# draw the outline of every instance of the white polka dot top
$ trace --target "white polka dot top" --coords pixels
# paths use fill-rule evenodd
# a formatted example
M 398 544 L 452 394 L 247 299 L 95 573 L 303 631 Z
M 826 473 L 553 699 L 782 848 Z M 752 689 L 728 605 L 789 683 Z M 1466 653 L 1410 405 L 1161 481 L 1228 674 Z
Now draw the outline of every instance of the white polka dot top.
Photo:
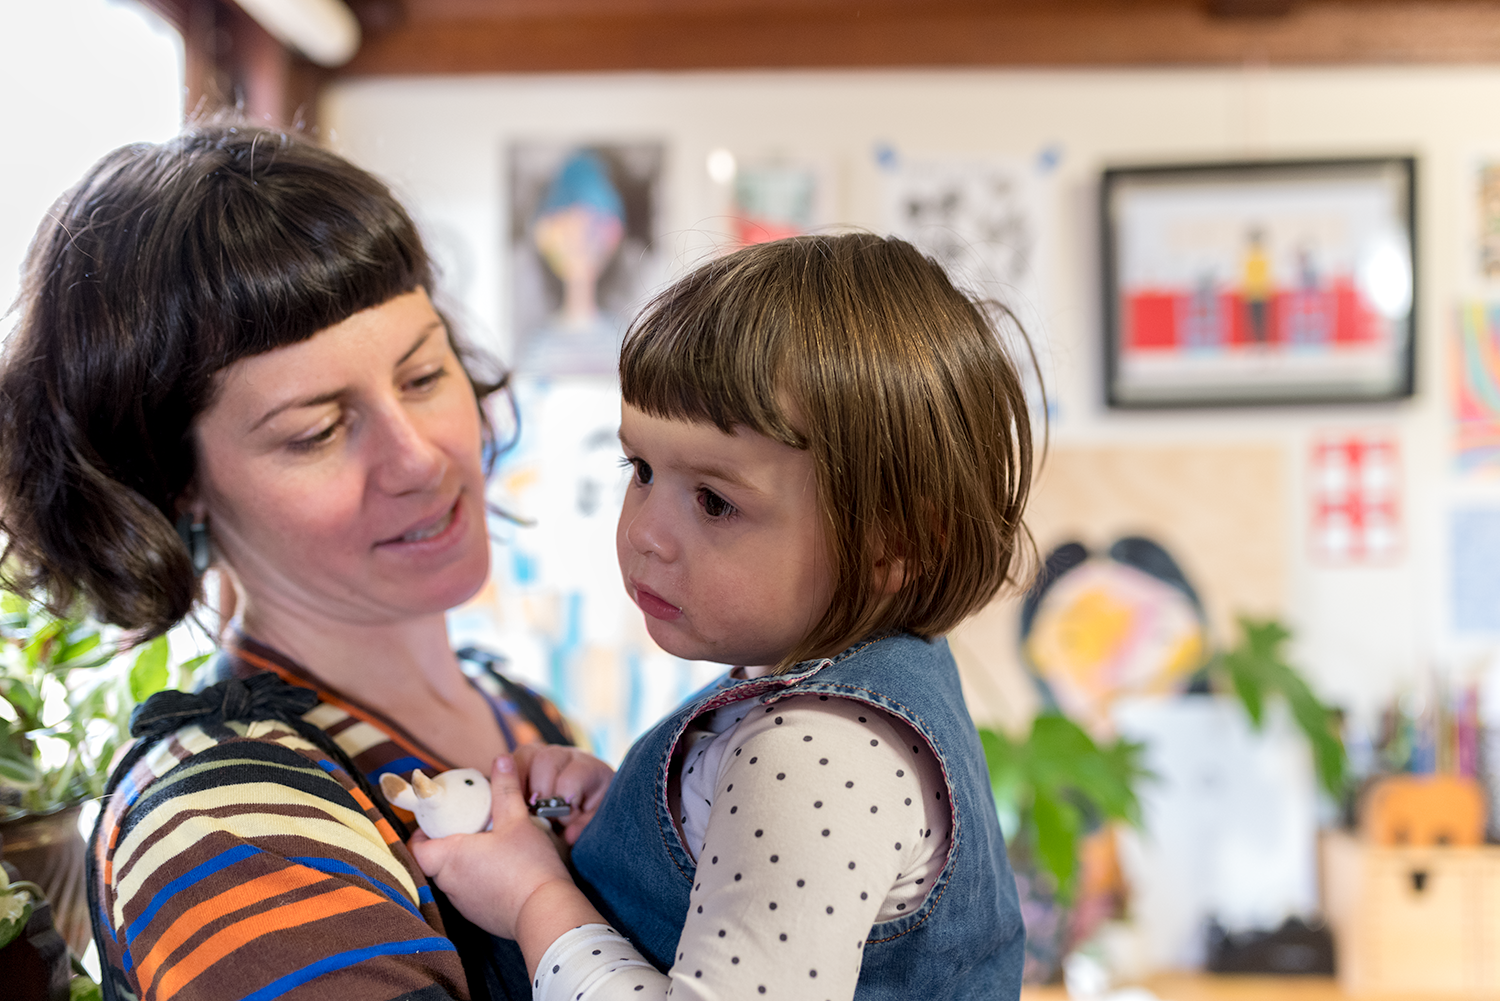
M 905 722 L 852 700 L 803 694 L 767 706 L 752 698 L 696 719 L 680 741 L 672 768 L 669 799 L 685 843 L 699 864 L 674 967 L 662 976 L 619 933 L 602 925 L 585 925 L 558 938 L 539 964 L 534 997 L 540 1001 L 606 1001 L 618 998 L 731 999 L 789 998 L 843 1001 L 853 996 L 869 928 L 919 908 L 946 861 L 952 824 L 945 783 L 930 748 Z

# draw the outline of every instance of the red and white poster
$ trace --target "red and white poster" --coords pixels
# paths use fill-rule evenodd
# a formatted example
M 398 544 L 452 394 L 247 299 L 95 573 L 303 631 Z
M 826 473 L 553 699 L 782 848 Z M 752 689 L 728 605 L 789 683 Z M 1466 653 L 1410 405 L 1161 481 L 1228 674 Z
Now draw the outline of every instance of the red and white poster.
M 1317 437 L 1311 447 L 1309 477 L 1311 512 L 1309 536 L 1312 559 L 1320 564 L 1332 566 L 1393 563 L 1402 553 L 1401 500 L 1401 477 L 1398 446 L 1394 436 L 1386 433 L 1342 433 Z

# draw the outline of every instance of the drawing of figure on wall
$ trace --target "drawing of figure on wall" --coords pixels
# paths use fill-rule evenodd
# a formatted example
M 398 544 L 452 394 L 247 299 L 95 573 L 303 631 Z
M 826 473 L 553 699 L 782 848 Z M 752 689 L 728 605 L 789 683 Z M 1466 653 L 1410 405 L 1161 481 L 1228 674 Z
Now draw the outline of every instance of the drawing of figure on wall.
M 653 250 L 657 193 L 662 158 L 660 144 L 565 146 L 553 144 L 515 144 L 510 154 L 512 289 L 518 369 L 527 374 L 606 374 L 613 371 L 624 321 L 661 277 L 661 266 Z
M 1273 291 L 1273 282 L 1270 258 L 1266 251 L 1264 230 L 1256 225 L 1248 230 L 1246 251 L 1243 263 L 1241 294 L 1245 309 L 1246 327 L 1249 339 L 1253 344 L 1267 344 L 1270 338 L 1270 302 Z
M 1214 349 L 1223 347 L 1225 339 L 1219 300 L 1219 291 L 1212 270 L 1207 270 L 1199 275 L 1190 296 L 1181 301 L 1187 306 L 1178 322 L 1184 347 L 1198 349 Z
M 562 307 L 554 322 L 560 331 L 586 333 L 598 325 L 601 319 L 597 305 L 596 284 L 620 245 L 624 230 L 624 207 L 598 155 L 583 150 L 568 160 L 547 191 L 532 229 L 533 240 L 543 260 L 564 285 Z
M 1304 241 L 1297 249 L 1298 283 L 1296 291 L 1286 296 L 1286 332 L 1288 342 L 1293 345 L 1311 346 L 1324 345 L 1330 341 L 1333 323 L 1332 304 L 1322 288 L 1321 278 L 1312 247 Z

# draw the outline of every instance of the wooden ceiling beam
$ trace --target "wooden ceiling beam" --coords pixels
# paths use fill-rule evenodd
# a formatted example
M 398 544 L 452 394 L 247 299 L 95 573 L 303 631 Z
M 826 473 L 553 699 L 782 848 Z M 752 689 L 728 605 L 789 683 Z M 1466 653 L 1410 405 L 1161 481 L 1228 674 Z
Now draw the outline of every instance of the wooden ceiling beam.
M 812 5 L 802 9 L 719 6 L 700 14 L 642 4 L 625 13 L 545 16 L 515 13 L 479 19 L 422 17 L 418 0 L 407 0 L 410 15 L 388 31 L 368 31 L 360 52 L 337 76 L 428 74 L 793 68 L 1182 66 L 1257 63 L 1289 65 L 1495 62 L 1500 56 L 1500 4 L 1491 0 L 1297 0 L 1284 15 L 1230 17 L 1199 0 L 1170 2 L 941 3 L 895 7 L 876 2 L 863 10 Z M 1241 3 L 1249 13 L 1266 5 Z

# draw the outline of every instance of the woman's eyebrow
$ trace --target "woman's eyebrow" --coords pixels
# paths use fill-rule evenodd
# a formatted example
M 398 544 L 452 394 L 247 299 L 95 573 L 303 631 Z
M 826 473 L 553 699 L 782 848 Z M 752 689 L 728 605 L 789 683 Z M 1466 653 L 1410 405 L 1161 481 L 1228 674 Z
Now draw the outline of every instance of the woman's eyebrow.
M 291 400 L 283 403 L 266 412 L 250 426 L 247 433 L 255 431 L 282 413 L 294 409 L 324 405 L 340 398 L 347 391 L 341 388 L 305 398 Z M 444 329 L 441 320 L 436 320 L 423 327 L 409 349 L 395 362 L 396 368 L 408 361 L 429 339 L 434 331 Z
M 425 344 L 434 331 L 443 329 L 444 325 L 441 320 L 434 320 L 421 330 L 416 340 L 412 345 L 396 362 L 397 366 L 405 363 Z
M 256 431 L 279 415 L 287 411 L 300 408 L 318 406 L 333 402 L 345 394 L 345 389 L 337 389 L 306 398 L 297 399 L 285 402 L 266 412 L 249 427 L 247 433 Z

